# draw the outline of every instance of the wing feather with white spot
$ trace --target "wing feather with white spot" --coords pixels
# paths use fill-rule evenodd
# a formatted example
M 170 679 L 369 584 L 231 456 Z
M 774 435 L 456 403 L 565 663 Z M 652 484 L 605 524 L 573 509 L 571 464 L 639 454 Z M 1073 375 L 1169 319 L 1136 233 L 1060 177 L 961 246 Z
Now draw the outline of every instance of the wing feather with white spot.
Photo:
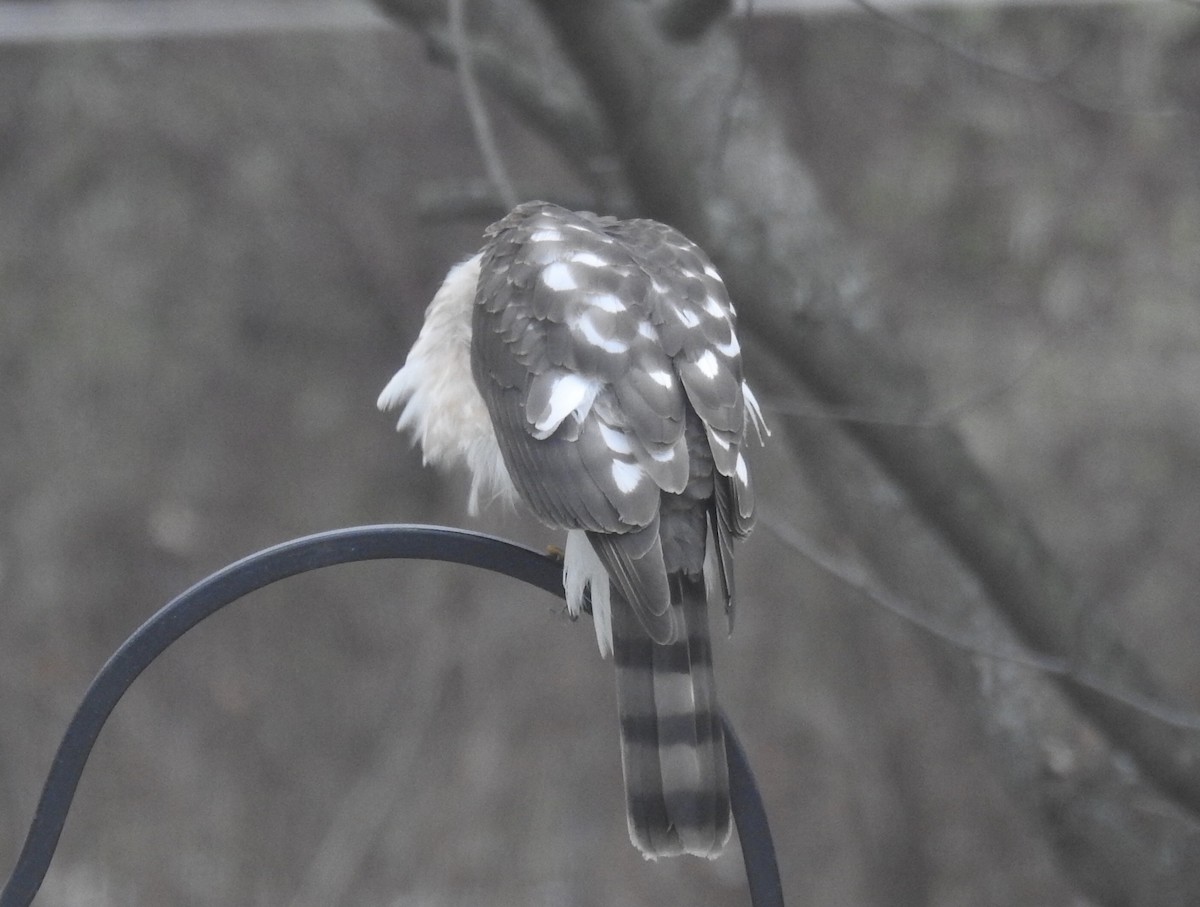
M 736 313 L 721 278 L 704 251 L 673 228 L 649 219 L 615 222 L 609 231 L 628 245 L 642 268 L 653 277 L 648 303 L 664 349 L 670 356 L 684 386 L 688 401 L 704 421 L 717 471 L 731 480 L 729 525 L 739 537 L 749 532 L 753 522 L 753 494 L 742 449 L 749 421 L 761 431 L 761 414 L 743 379 L 740 347 L 735 330 Z
M 611 544 L 592 542 L 648 631 L 662 642 L 674 637 L 661 545 L 642 541 L 656 534 L 661 492 L 681 492 L 688 481 L 688 455 L 683 430 L 686 396 L 670 356 L 662 348 L 647 307 L 651 280 L 623 243 L 607 235 L 596 220 L 545 204 L 523 205 L 488 231 L 473 317 L 472 370 L 491 417 L 513 483 L 535 512 L 550 524 L 616 537 Z
M 719 551 L 727 559 L 732 537 L 746 534 L 753 519 L 753 497 L 741 448 L 747 427 L 747 406 L 732 307 L 722 281 L 703 252 L 675 230 L 653 221 L 600 218 L 542 203 L 528 203 L 489 228 L 473 317 L 472 371 L 495 425 L 500 447 L 515 486 L 539 516 L 554 525 L 620 536 L 637 532 L 656 521 L 662 492 L 680 494 L 689 483 L 689 452 L 683 429 L 689 406 L 700 418 L 724 492 L 714 498 Z M 601 544 L 592 542 L 648 629 L 659 624 L 665 611 L 662 552 L 629 538 Z
M 760 437 L 766 431 L 758 404 L 743 379 L 740 347 L 735 330 L 736 314 L 720 275 L 702 250 L 675 229 L 650 219 L 614 223 L 609 232 L 628 243 L 644 270 L 653 275 L 649 305 L 665 350 L 671 357 L 690 404 L 704 423 L 714 464 L 719 475 L 715 477 L 710 540 L 720 576 L 709 578 L 719 585 L 731 631 L 734 613 L 733 539 L 748 536 L 754 521 L 754 493 L 742 447 L 751 424 Z

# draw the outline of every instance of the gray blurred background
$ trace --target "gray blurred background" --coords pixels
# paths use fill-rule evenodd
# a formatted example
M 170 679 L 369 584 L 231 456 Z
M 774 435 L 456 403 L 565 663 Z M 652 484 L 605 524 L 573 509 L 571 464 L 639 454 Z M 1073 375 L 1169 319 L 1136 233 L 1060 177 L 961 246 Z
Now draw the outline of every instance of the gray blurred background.
M 430 473 L 373 402 L 416 335 L 424 307 L 449 266 L 475 249 L 488 218 L 433 219 L 419 203 L 482 172 L 456 80 L 403 28 L 365 28 L 0 44 L 0 876 L 14 860 L 56 744 L 88 681 L 120 641 L 167 599 L 229 560 L 317 529 L 377 522 L 432 522 L 487 528 L 540 546 L 561 540 L 516 513 L 467 518 L 463 478 Z M 746 51 L 849 239 L 870 255 L 875 319 L 927 367 L 937 403 L 928 418 L 954 418 L 980 461 L 1032 518 L 1109 623 L 1151 661 L 1183 705 L 1200 705 L 1200 558 L 1200 14 L 1186 3 L 923 11 L 920 21 L 948 40 L 1031 73 L 1070 67 L 1069 93 L 998 74 L 861 13 L 762 17 L 742 25 Z M 746 903 L 737 847 L 720 860 L 645 864 L 626 840 L 610 666 L 599 659 L 590 626 L 568 622 L 557 599 L 461 568 L 406 563 L 338 567 L 260 592 L 193 631 L 135 684 L 101 736 L 38 905 L 554 905 Z M 790 527 L 834 550 L 855 542 L 787 452 L 819 420 L 802 402 L 771 397 L 772 444 L 751 456 L 764 496 L 764 524 L 740 551 L 741 603 L 736 634 L 716 648 L 722 699 L 749 750 L 767 801 L 791 904 L 1085 905 L 1035 822 L 995 781 L 985 747 L 920 632 L 799 555 L 772 528 Z M 580 197 L 566 166 L 495 102 L 500 149 L 521 184 L 550 199 Z

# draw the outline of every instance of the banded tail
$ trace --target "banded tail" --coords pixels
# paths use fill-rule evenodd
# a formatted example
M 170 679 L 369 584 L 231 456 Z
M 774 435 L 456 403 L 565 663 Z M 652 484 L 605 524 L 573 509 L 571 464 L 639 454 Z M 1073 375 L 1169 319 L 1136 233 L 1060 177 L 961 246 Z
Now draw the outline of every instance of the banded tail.
M 631 840 L 648 860 L 687 853 L 710 858 L 716 857 L 729 839 L 731 828 L 729 787 L 723 730 L 717 709 L 704 579 L 678 573 L 670 578 L 671 596 L 680 631 L 677 641 L 662 646 L 651 641 L 631 608 L 613 589 L 612 630 L 623 768 Z

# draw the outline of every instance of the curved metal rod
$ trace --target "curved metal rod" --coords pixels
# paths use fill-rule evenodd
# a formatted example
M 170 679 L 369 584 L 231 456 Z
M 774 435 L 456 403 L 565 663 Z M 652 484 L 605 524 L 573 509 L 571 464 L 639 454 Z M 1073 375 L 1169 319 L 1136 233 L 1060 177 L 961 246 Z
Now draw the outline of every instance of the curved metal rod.
M 562 597 L 561 564 L 539 552 L 487 534 L 434 526 L 408 525 L 379 525 L 332 530 L 279 544 L 239 560 L 192 586 L 163 607 L 132 634 L 101 669 L 86 692 L 58 748 L 22 850 L 12 874 L 0 895 L 0 907 L 27 907 L 38 892 L 50 864 L 87 759 L 105 721 L 134 680 L 161 653 L 202 620 L 245 595 L 279 580 L 331 565 L 377 559 L 423 559 L 471 565 L 509 576 Z M 724 715 L 733 807 L 754 907 L 782 907 L 783 902 L 774 850 L 763 806 L 743 749 Z

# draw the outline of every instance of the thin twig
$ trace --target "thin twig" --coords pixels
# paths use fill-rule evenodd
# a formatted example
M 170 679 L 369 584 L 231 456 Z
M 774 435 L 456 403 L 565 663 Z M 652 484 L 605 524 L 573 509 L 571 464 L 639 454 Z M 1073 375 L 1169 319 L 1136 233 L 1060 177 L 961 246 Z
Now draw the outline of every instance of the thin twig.
M 675 40 L 689 41 L 698 39 L 719 20 L 728 16 L 731 6 L 731 0 L 658 0 L 655 17 L 659 26 L 667 36 Z
M 519 200 L 496 143 L 493 127 L 474 72 L 470 43 L 467 39 L 465 24 L 465 0 L 448 0 L 448 18 L 451 40 L 456 49 L 455 67 L 463 96 L 470 118 L 477 146 L 481 155 L 488 178 L 508 211 L 516 206 Z
M 728 98 L 723 108 L 723 115 L 719 123 L 719 133 L 713 144 L 713 156 L 712 167 L 715 177 L 725 164 L 725 155 L 733 132 L 734 120 L 734 109 L 745 85 L 751 56 L 749 44 L 749 29 L 743 28 L 738 35 L 740 53 L 737 65 L 737 74 L 730 87 Z M 748 22 L 752 22 L 755 13 L 754 0 L 749 0 L 745 13 Z
M 1178 107 L 1150 109 L 1141 106 L 1102 103 L 1064 89 L 1057 83 L 1074 64 L 1074 57 L 1053 71 L 1039 73 L 1011 66 L 974 52 L 950 41 L 932 29 L 914 19 L 903 17 L 887 11 L 867 0 L 848 0 L 860 9 L 890 26 L 920 38 L 981 70 L 1003 78 L 1018 81 L 1046 91 L 1063 100 L 1087 111 L 1106 115 L 1172 117 L 1187 115 L 1191 117 L 1191 112 Z
M 608 126 L 589 97 L 576 71 L 557 53 L 552 36 L 539 30 L 544 27 L 535 12 L 516 5 L 504 8 L 502 20 L 494 17 L 466 36 L 474 76 L 509 103 L 517 115 L 560 151 L 592 194 L 594 207 L 607 213 L 632 215 L 631 193 L 625 181 Z M 425 40 L 431 59 L 448 67 L 456 65 L 459 53 L 447 22 L 445 4 L 428 0 L 375 0 L 377 6 L 387 15 L 419 32 Z M 501 201 L 501 212 L 509 210 Z
M 1200 714 L 1165 704 L 1156 699 L 1109 683 L 1106 679 L 1080 667 L 1070 657 L 1037 653 L 1018 643 L 1010 643 L 1001 648 L 988 645 L 969 634 L 952 629 L 922 613 L 919 608 L 888 590 L 875 578 L 861 559 L 851 560 L 818 547 L 781 517 L 766 511 L 758 516 L 759 522 L 782 542 L 824 571 L 861 594 L 875 604 L 935 638 L 970 654 L 1031 668 L 1050 675 L 1066 679 L 1138 710 L 1170 726 L 1186 730 L 1200 730 Z
M 438 719 L 437 700 L 439 685 L 431 681 L 445 661 L 448 648 L 444 624 L 430 621 L 430 637 L 420 647 L 415 660 L 398 676 L 391 700 L 400 704 L 401 713 L 391 715 L 390 726 L 395 732 L 377 747 L 376 759 L 360 773 L 334 812 L 308 862 L 308 866 L 289 903 L 289 907 L 316 907 L 320 905 L 346 902 L 354 881 L 406 790 L 404 780 L 408 778 Z M 408 697 L 403 695 L 408 688 L 414 690 Z
M 1055 341 L 1045 337 L 1009 375 L 1002 380 L 941 408 L 932 408 L 923 413 L 908 415 L 882 415 L 849 408 L 824 407 L 799 405 L 790 400 L 766 398 L 763 402 L 764 410 L 781 415 L 807 419 L 822 419 L 843 422 L 924 429 L 944 427 L 954 422 L 963 414 L 1000 398 L 1011 391 L 1033 371 L 1055 347 Z

